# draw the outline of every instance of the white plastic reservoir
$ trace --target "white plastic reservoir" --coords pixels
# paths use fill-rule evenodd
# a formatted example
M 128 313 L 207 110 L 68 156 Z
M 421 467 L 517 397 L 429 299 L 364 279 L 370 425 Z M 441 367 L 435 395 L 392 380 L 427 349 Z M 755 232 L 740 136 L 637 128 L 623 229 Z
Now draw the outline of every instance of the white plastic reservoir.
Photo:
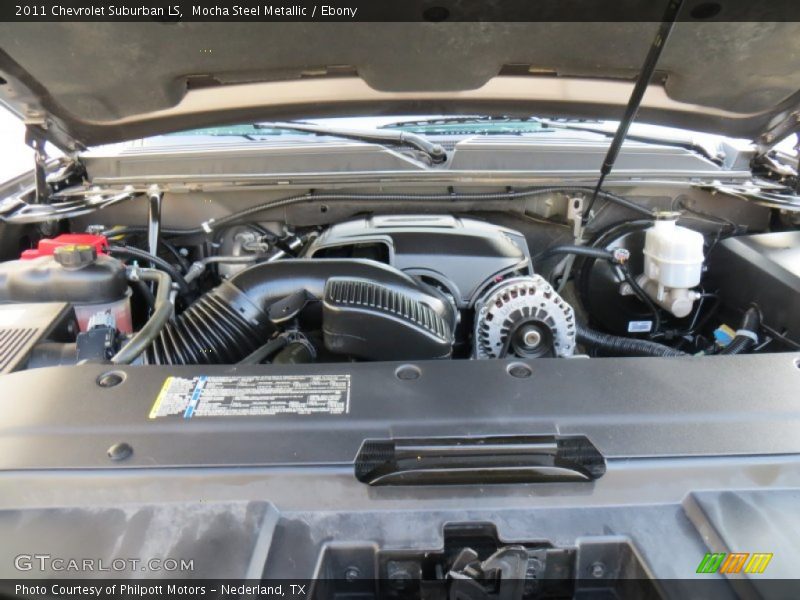
M 677 225 L 675 220 L 656 220 L 654 226 L 646 231 L 644 254 L 644 274 L 646 278 L 666 288 L 692 288 L 700 283 L 704 258 L 703 251 L 704 238 L 701 233 Z

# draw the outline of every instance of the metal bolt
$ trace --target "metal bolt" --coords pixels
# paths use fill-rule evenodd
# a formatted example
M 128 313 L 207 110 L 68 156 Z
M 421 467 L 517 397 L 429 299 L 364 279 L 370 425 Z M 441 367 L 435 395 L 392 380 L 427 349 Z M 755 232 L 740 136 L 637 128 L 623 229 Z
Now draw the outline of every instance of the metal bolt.
M 122 442 L 113 445 L 107 450 L 108 457 L 113 461 L 121 461 L 130 457 L 133 453 L 133 448 L 128 443 Z
M 101 387 L 106 388 L 114 387 L 118 385 L 124 381 L 126 376 L 124 372 L 110 372 L 102 374 L 97 380 L 97 384 Z
M 408 586 L 412 579 L 411 573 L 400 563 L 391 560 L 387 565 L 388 578 L 393 589 L 402 590 Z
M 591 565 L 590 569 L 591 575 L 595 578 L 602 578 L 605 574 L 605 565 L 600 562 L 596 562 Z
M 349 566 L 345 571 L 344 576 L 347 582 L 351 582 L 356 580 L 360 577 L 361 573 L 359 569 L 354 566 Z
M 510 365 L 507 369 L 507 373 L 511 376 L 517 378 L 526 378 L 532 376 L 532 371 L 530 367 L 523 363 L 515 363 Z
M 399 379 L 405 381 L 410 381 L 418 379 L 421 375 L 421 370 L 414 365 L 402 365 L 396 369 L 395 376 Z
M 630 258 L 630 251 L 625 248 L 617 248 L 612 251 L 612 254 L 615 262 L 619 264 L 623 264 L 627 263 Z
M 534 348 L 540 344 L 541 340 L 541 335 L 538 330 L 534 329 L 530 329 L 524 333 L 523 340 L 526 345 L 531 348 Z

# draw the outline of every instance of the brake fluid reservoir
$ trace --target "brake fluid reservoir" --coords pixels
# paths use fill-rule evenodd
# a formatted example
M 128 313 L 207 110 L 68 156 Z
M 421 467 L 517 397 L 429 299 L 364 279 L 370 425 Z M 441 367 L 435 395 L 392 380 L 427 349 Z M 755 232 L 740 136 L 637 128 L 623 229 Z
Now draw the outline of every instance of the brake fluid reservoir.
M 652 228 L 646 231 L 644 254 L 645 276 L 663 286 L 673 288 L 692 288 L 700 283 L 704 258 L 703 253 L 704 240 L 702 234 L 684 227 L 678 226 L 674 219 L 668 220 L 657 220 Z
M 690 314 L 695 300 L 699 297 L 698 293 L 690 290 L 700 283 L 704 259 L 703 251 L 704 239 L 700 233 L 678 225 L 673 214 L 670 218 L 656 220 L 655 225 L 646 231 L 644 250 L 644 272 L 640 279 L 639 283 L 655 302 L 678 317 L 684 317 Z

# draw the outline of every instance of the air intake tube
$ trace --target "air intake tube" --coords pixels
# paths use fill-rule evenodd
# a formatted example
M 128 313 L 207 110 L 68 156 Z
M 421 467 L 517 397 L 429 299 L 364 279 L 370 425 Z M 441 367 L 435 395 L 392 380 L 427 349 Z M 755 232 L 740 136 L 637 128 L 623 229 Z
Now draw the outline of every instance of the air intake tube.
M 452 346 L 452 332 L 455 322 L 455 309 L 441 293 L 390 266 L 366 260 L 298 259 L 259 264 L 245 269 L 200 298 L 171 323 L 167 324 L 145 354 L 145 362 L 157 364 L 231 364 L 237 362 L 263 345 L 277 329 L 275 316 L 268 312 L 273 304 L 303 290 L 312 300 L 299 315 L 301 328 L 320 328 L 322 324 L 322 301 L 326 293 L 326 285 L 330 279 L 370 285 L 361 286 L 372 292 L 356 299 L 359 309 L 374 317 L 379 317 L 385 326 L 406 332 L 411 328 L 429 327 L 427 319 L 423 324 L 414 320 L 414 315 L 430 310 L 437 319 L 437 333 L 441 334 L 441 323 L 447 325 L 443 341 Z M 392 343 L 392 334 L 378 328 L 374 332 L 376 348 Z M 393 303 L 402 299 L 404 311 L 397 311 Z

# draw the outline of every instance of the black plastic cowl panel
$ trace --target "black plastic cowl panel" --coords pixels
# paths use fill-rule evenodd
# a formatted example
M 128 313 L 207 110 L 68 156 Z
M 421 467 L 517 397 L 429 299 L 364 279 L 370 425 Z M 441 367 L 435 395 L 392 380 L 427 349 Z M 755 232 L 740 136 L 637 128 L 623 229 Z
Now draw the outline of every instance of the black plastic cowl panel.
M 323 331 L 326 348 L 332 352 L 373 360 L 393 360 L 445 358 L 450 356 L 454 339 L 449 314 L 434 309 L 439 302 L 431 290 L 430 303 L 425 303 L 425 290 L 419 290 L 423 298 L 415 298 L 390 285 L 368 280 L 338 277 L 329 279 L 325 285 L 323 305 Z

